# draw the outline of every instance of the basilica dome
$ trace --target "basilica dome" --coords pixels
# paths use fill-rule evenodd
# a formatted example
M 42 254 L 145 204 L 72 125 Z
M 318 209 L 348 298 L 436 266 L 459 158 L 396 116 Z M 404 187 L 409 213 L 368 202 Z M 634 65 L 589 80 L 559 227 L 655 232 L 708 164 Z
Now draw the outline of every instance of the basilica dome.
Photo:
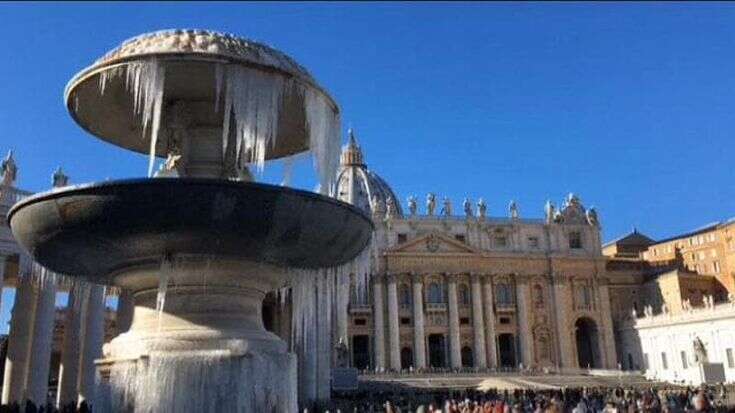
M 390 187 L 379 175 L 368 169 L 365 163 L 362 151 L 352 130 L 350 130 L 348 143 L 342 149 L 340 161 L 340 166 L 335 183 L 336 197 L 340 200 L 356 206 L 368 213 L 374 211 L 383 212 L 388 204 L 392 202 L 397 216 L 403 215 L 399 200 Z

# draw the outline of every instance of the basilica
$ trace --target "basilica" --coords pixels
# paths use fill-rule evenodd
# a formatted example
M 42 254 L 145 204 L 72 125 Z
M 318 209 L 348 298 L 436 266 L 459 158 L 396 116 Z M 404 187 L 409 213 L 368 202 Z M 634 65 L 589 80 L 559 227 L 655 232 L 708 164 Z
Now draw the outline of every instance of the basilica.
M 492 215 L 483 199 L 474 204 L 467 199 L 456 211 L 448 198 L 438 200 L 435 194 L 427 194 L 425 208 L 420 208 L 416 199 L 411 196 L 405 209 L 384 179 L 369 169 L 356 137 L 352 134 L 343 150 L 336 188 L 337 198 L 361 208 L 373 217 L 377 254 L 373 266 L 369 293 L 361 300 L 354 297 L 349 306 L 348 338 L 353 366 L 359 369 L 400 370 L 436 368 L 578 368 L 613 368 L 617 364 L 610 307 L 609 283 L 601 250 L 600 229 L 596 211 L 585 208 L 578 196 L 570 194 L 562 205 L 546 204 L 544 218 L 528 218 L 520 216 L 518 205 L 511 201 L 506 212 L 494 209 Z

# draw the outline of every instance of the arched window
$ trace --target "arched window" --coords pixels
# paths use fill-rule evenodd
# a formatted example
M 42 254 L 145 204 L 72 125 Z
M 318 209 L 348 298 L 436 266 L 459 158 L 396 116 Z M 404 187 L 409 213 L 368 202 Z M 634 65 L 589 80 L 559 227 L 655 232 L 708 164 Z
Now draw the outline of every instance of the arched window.
M 428 303 L 443 303 L 443 297 L 442 290 L 441 286 L 437 283 L 434 282 L 429 285 L 428 296 Z
M 501 283 L 496 286 L 496 304 L 501 307 L 507 307 L 513 305 L 513 300 L 511 286 L 505 283 Z
M 466 284 L 460 284 L 459 287 L 459 301 L 460 305 L 465 306 L 469 306 L 470 304 L 470 299 L 471 301 L 469 290 Z
M 403 284 L 400 286 L 399 299 L 399 303 L 401 307 L 410 307 L 412 300 L 410 288 L 407 285 Z

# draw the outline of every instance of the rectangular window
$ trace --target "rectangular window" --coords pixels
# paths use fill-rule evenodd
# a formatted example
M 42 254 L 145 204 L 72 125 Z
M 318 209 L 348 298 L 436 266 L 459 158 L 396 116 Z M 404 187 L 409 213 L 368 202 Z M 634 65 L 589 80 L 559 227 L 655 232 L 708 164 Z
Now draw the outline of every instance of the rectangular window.
M 400 234 L 399 232 L 398 237 L 398 244 L 401 244 L 406 242 L 407 240 L 407 235 L 405 234 Z
M 530 237 L 529 236 L 528 241 L 529 248 L 534 248 L 534 249 L 539 247 L 539 241 L 538 237 Z
M 680 352 L 682 365 L 683 369 L 687 369 L 688 367 L 688 363 L 686 353 L 685 351 L 682 351 Z
M 402 325 L 410 325 L 411 323 L 411 318 L 407 317 L 402 317 L 400 320 Z
M 661 359 L 662 367 L 665 371 L 666 370 L 668 369 L 668 365 L 666 353 L 664 352 L 661 353 Z
M 366 325 L 366 319 L 362 318 L 358 318 L 354 319 L 354 324 L 357 325 L 362 326 Z
M 728 366 L 728 368 L 735 368 L 735 359 L 733 355 L 733 350 L 732 348 L 728 348 L 727 350 L 726 348 L 726 355 Z
M 467 317 L 461 317 L 460 320 L 460 324 L 463 325 L 469 325 L 469 318 Z
M 569 248 L 572 249 L 581 249 L 582 247 L 582 242 L 581 233 L 577 231 L 574 231 L 569 233 Z
M 465 236 L 463 235 L 457 234 L 456 236 L 455 234 L 455 239 L 460 242 L 464 243 L 465 241 Z
M 496 247 L 498 247 L 505 248 L 507 245 L 507 241 L 506 237 L 502 236 L 499 236 L 495 237 L 495 243 Z
M 506 317 L 500 317 L 499 322 L 501 324 L 510 324 L 510 318 Z

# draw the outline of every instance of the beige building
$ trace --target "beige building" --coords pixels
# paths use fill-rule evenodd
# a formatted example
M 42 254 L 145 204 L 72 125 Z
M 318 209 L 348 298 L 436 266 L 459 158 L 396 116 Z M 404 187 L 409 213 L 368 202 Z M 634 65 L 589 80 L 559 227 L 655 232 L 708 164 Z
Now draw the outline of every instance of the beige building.
M 600 230 L 595 211 L 584 207 L 579 199 L 571 193 L 559 210 L 548 202 L 543 219 L 522 217 L 516 204 L 512 201 L 507 209 L 478 200 L 476 204 L 466 200 L 456 210 L 451 201 L 428 194 L 425 208 L 421 212 L 413 196 L 404 207 L 384 180 L 367 168 L 359 145 L 353 135 L 343 150 L 336 188 L 338 198 L 361 208 L 371 215 L 376 226 L 375 243 L 376 252 L 368 294 L 360 298 L 354 293 L 350 303 L 347 333 L 352 365 L 360 369 L 407 369 L 476 367 L 481 369 L 526 366 L 537 368 L 610 368 L 616 365 L 608 282 L 605 272 L 606 259 L 601 253 Z

